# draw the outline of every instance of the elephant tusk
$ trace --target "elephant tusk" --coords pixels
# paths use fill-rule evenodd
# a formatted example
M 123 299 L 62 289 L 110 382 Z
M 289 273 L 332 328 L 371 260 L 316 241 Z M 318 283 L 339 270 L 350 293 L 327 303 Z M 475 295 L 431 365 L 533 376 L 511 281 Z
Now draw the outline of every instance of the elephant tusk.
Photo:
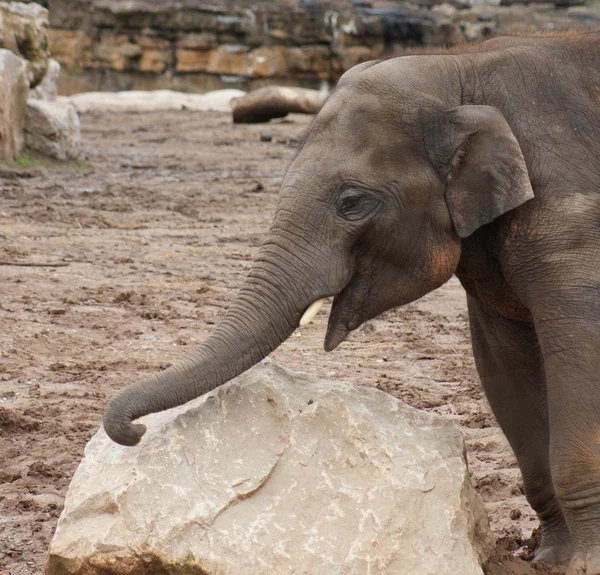
M 326 298 L 322 298 L 314 302 L 307 308 L 302 317 L 299 324 L 301 326 L 305 326 L 309 324 L 314 318 L 318 313 L 322 306 L 326 300 Z

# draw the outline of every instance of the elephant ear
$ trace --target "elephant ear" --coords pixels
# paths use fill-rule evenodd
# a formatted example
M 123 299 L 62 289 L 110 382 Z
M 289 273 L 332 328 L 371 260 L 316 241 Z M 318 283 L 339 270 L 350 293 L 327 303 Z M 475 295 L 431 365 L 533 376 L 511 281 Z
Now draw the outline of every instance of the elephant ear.
M 534 197 L 523 154 L 513 132 L 499 109 L 487 106 L 464 105 L 445 111 L 438 125 L 440 140 L 446 152 L 440 155 L 445 158 L 447 180 L 445 199 L 458 237 L 464 238 L 470 235 L 477 229 Z

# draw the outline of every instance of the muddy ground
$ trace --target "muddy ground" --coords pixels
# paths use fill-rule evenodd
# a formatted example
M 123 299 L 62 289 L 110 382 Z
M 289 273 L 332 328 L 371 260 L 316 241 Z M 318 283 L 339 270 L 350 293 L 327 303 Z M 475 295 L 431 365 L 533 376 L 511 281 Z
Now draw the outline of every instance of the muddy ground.
M 142 114 L 88 114 L 81 117 L 86 156 L 82 162 L 66 165 L 49 165 L 32 158 L 0 171 L 0 574 L 29 575 L 43 571 L 44 554 L 57 521 L 68 484 L 88 441 L 98 428 L 104 403 L 120 387 L 172 363 L 205 338 L 230 304 L 270 223 L 283 174 L 295 151 L 294 140 L 305 128 L 310 118 L 298 116 L 264 126 L 233 126 L 228 115 L 178 112 Z M 485 500 L 499 548 L 528 556 L 536 520 L 525 500 L 515 460 L 486 403 L 471 359 L 464 293 L 455 278 L 443 288 L 413 304 L 388 313 L 360 328 L 336 351 L 328 355 L 322 350 L 327 314 L 322 312 L 313 324 L 299 331 L 271 356 L 291 368 L 377 387 L 416 407 L 448 416 L 459 425 L 467 438 L 469 463 L 474 484 Z M 502 567 L 496 559 L 487 571 L 495 575 L 538 573 L 525 563 L 505 556 Z M 273 141 L 262 142 L 259 135 L 268 130 Z

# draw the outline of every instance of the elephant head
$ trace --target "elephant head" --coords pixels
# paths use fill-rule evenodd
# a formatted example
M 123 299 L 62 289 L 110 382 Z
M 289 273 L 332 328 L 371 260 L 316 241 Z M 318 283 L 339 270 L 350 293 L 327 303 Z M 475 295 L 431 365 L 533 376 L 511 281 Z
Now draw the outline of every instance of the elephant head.
M 135 445 L 144 433 L 144 425 L 131 423 L 143 415 L 180 405 L 217 387 L 259 362 L 292 334 L 308 307 L 320 298 L 334 297 L 325 340 L 325 350 L 334 350 L 357 326 L 387 310 L 410 302 L 439 287 L 453 275 L 461 255 L 461 238 L 533 197 L 522 152 L 505 118 L 496 108 L 461 104 L 460 82 L 433 56 L 413 56 L 359 66 L 345 75 L 314 120 L 284 179 L 273 224 L 233 305 L 208 339 L 187 357 L 166 370 L 128 386 L 114 397 L 105 410 L 104 427 L 111 439 L 124 445 Z

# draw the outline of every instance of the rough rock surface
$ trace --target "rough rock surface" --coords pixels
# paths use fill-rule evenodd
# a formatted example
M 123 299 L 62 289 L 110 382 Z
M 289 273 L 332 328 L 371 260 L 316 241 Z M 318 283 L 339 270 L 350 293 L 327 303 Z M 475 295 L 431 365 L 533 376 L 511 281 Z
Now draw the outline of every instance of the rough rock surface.
M 312 88 L 335 82 L 346 69 L 365 60 L 374 59 L 408 46 L 429 45 L 451 45 L 464 39 L 459 26 L 443 15 L 406 3 L 380 10 L 357 7 L 359 3 L 348 0 L 321 0 L 307 3 L 303 0 L 269 1 L 228 0 L 171 2 L 148 0 L 123 2 L 119 0 L 56 0 L 51 11 L 50 51 L 63 66 L 61 93 L 68 94 L 92 90 L 158 89 L 165 88 L 193 92 L 203 92 L 225 87 L 241 88 L 247 91 L 268 85 L 299 85 Z
M 60 63 L 53 59 L 48 60 L 48 67 L 45 75 L 37 86 L 37 87 L 30 91 L 30 98 L 42 100 L 53 101 L 57 99 L 58 93 L 58 84 L 60 73 Z
M 179 408 L 143 418 L 148 430 L 140 445 L 128 449 L 112 443 L 101 429 L 88 444 L 84 459 L 73 478 L 49 553 L 46 575 L 70 574 L 199 573 L 206 575 L 320 574 L 335 575 L 462 575 L 481 574 L 480 562 L 489 554 L 491 538 L 482 501 L 470 485 L 461 433 L 443 418 L 413 409 L 381 391 L 297 374 L 271 363 L 263 363 L 220 389 Z
M 26 61 L 5 49 L 0 49 L 0 160 L 10 162 L 18 156 L 24 146 L 24 129 L 25 111 L 28 94 L 27 67 Z
M 442 5 L 438 0 L 389 1 L 307 0 L 182 0 L 178 2 L 161 0 L 54 0 L 52 6 L 50 47 L 54 56 L 63 66 L 61 93 L 68 94 L 92 90 L 161 89 L 201 92 L 227 87 L 251 90 L 269 85 L 295 85 L 317 89 L 323 84 L 333 85 L 344 71 L 361 62 L 405 53 L 407 49 L 453 45 L 466 40 L 477 40 L 492 34 L 540 30 L 590 29 L 598 26 L 600 5 L 566 8 L 584 0 L 562 0 L 524 5 L 510 0 L 456 0 Z
M 81 137 L 79 117 L 74 106 L 67 102 L 61 101 L 49 101 L 30 99 L 27 103 L 25 118 L 25 142 L 28 147 L 53 158 L 61 160 L 74 159 L 78 157 L 81 149 Z
M 0 48 L 5 48 L 28 61 L 28 79 L 31 88 L 35 87 L 45 76 L 48 64 L 48 11 L 37 3 L 26 4 L 18 2 L 0 2 Z

